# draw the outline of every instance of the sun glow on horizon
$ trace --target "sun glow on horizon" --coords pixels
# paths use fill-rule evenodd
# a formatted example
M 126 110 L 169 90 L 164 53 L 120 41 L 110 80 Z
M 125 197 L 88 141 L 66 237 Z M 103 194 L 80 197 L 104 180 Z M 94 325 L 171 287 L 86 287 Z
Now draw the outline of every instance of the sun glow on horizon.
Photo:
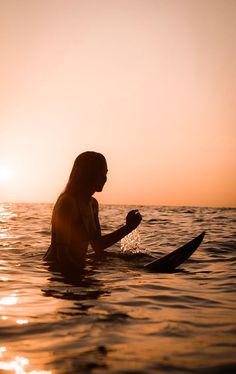
M 13 174 L 12 169 L 10 167 L 3 165 L 2 167 L 0 164 L 0 182 L 4 182 L 10 180 Z

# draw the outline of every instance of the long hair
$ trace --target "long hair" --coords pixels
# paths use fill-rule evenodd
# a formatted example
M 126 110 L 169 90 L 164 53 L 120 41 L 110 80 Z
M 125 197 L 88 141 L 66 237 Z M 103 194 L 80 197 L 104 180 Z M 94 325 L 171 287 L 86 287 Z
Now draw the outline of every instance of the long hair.
M 79 187 L 85 189 L 90 188 L 93 184 L 93 182 L 96 178 L 97 174 L 101 169 L 106 161 L 105 157 L 100 153 L 92 151 L 87 151 L 82 153 L 76 158 L 66 186 L 64 192 L 69 192 L 67 193 L 73 194 L 77 192 Z

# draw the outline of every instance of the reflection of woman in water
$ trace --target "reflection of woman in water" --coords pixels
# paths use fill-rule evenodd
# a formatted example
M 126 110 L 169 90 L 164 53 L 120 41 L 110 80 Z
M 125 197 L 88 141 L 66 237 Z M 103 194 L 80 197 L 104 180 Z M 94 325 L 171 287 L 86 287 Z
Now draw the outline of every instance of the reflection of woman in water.
M 98 214 L 98 202 L 92 195 L 96 192 L 101 192 L 107 179 L 107 165 L 105 157 L 99 153 L 89 151 L 81 154 L 75 160 L 68 182 L 64 191 L 59 197 L 54 207 L 52 218 L 51 244 L 47 252 L 44 257 L 44 260 L 57 263 L 67 269 L 75 269 L 84 265 L 87 250 L 89 243 L 97 255 L 102 255 L 104 250 L 120 240 L 136 228 L 140 223 L 142 218 L 138 210 L 133 210 L 128 213 L 126 217 L 126 224 L 117 230 L 107 235 L 101 235 L 101 231 Z

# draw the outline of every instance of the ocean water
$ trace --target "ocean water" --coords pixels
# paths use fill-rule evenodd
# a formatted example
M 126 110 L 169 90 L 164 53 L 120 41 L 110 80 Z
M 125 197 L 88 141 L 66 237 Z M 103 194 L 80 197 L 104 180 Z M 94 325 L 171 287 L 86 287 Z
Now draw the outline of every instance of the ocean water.
M 42 262 L 42 257 L 50 242 L 50 221 L 52 204 L 0 204 L 0 373 L 30 374 L 121 373 L 236 373 L 236 299 L 235 295 L 236 265 L 236 209 L 224 209 L 181 207 L 138 207 L 143 215 L 143 221 L 134 237 L 124 243 L 113 246 L 109 251 L 117 254 L 97 263 L 89 262 L 83 274 L 73 281 L 63 278 L 61 274 L 51 270 Z M 142 267 L 153 257 L 159 257 L 180 246 L 203 231 L 207 232 L 204 241 L 196 252 L 178 271 L 168 274 L 149 273 Z M 123 224 L 126 212 L 134 207 L 106 205 L 100 208 L 100 219 L 103 233 L 109 232 Z

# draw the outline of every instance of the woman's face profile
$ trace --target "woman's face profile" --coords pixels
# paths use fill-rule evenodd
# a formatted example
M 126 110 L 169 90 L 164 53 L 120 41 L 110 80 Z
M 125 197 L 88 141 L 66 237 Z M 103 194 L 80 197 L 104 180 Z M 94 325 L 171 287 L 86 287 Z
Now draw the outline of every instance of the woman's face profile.
M 105 160 L 103 164 L 100 168 L 97 173 L 96 180 L 95 178 L 94 184 L 95 192 L 100 192 L 102 191 L 105 184 L 107 180 L 107 171 L 108 173 L 107 164 Z

